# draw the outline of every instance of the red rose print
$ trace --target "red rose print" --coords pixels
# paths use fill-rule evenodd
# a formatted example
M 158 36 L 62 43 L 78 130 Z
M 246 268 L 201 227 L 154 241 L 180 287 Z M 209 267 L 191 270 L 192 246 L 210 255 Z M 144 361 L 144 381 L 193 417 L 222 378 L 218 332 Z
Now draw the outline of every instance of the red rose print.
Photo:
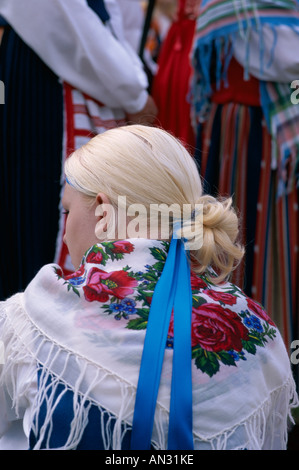
M 200 345 L 204 349 L 211 351 L 218 352 L 222 350 L 228 351 L 229 350 L 241 351 L 243 347 L 242 344 L 242 340 L 249 341 L 247 328 L 243 324 L 239 316 L 234 312 L 228 309 L 223 308 L 216 304 L 206 303 L 197 308 L 193 308 L 192 313 L 192 346 Z
M 197 290 L 204 289 L 208 286 L 207 285 L 200 276 L 195 274 L 192 271 L 191 273 L 191 286 L 192 290 Z
M 137 281 L 133 278 L 129 276 L 127 272 L 123 271 L 116 271 L 108 273 L 97 268 L 93 268 L 88 272 L 87 284 L 83 288 L 86 300 L 91 302 L 93 301 L 106 302 L 109 298 L 109 294 L 121 299 L 134 292 L 133 288 L 137 286 Z
M 119 253 L 131 253 L 134 249 L 134 248 L 133 244 L 127 241 L 124 241 L 123 240 L 119 241 L 113 242 L 114 249 L 113 247 L 112 252 L 116 254 Z
M 217 301 L 219 301 L 232 306 L 232 305 L 236 304 L 237 300 L 236 296 L 235 296 L 231 294 L 217 291 L 211 290 L 206 290 L 203 292 L 213 299 Z
M 270 325 L 275 326 L 275 324 L 267 314 L 266 312 L 260 304 L 250 298 L 246 298 L 247 304 L 248 307 L 251 312 L 255 314 L 262 319 L 268 322 Z
M 92 251 L 87 255 L 86 260 L 87 263 L 101 264 L 103 257 L 102 253 L 99 251 L 96 252 Z

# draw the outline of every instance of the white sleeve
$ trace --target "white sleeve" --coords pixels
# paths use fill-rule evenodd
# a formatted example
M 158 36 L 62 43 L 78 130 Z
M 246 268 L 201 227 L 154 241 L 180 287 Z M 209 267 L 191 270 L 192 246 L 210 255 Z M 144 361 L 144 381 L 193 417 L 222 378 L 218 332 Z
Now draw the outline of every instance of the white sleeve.
M 287 26 L 283 25 L 277 26 L 274 31 L 269 25 L 263 25 L 262 38 L 263 42 L 262 44 L 260 36 L 257 31 L 251 30 L 250 34 L 249 43 L 248 69 L 250 74 L 261 80 L 269 81 L 290 82 L 299 78 L 299 55 L 293 52 L 299 50 L 299 31 L 293 30 Z M 237 61 L 244 67 L 246 62 L 246 43 L 240 36 L 234 39 L 234 55 Z M 261 53 L 263 53 L 262 60 L 263 67 L 261 71 Z
M 129 113 L 134 113 L 140 111 L 146 103 L 148 82 L 139 57 L 125 41 L 117 39 L 111 29 L 103 24 L 93 10 L 88 7 L 86 0 L 0 0 L 0 13 L 15 30 L 18 34 L 61 79 L 109 107 L 122 109 Z M 114 0 L 108 0 L 109 11 L 116 11 L 117 6 Z M 121 39 L 122 32 L 118 31 Z
M 130 44 L 134 50 L 138 53 L 142 35 L 145 16 L 142 5 L 140 0 L 117 0 L 120 10 L 123 16 L 123 20 L 124 32 L 126 39 Z

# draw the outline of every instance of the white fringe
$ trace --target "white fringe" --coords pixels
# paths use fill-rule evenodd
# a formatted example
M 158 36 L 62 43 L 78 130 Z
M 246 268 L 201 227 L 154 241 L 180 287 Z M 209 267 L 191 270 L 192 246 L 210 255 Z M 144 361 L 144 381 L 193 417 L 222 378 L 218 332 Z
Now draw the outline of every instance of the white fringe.
M 38 330 L 27 317 L 20 301 L 21 297 L 17 294 L 6 302 L 0 303 L 0 325 L 3 332 L 2 340 L 5 345 L 4 358 L 4 364 L 0 366 L 0 386 L 6 387 L 12 399 L 12 405 L 18 417 L 20 413 L 20 389 L 23 397 L 37 379 L 37 373 L 41 373 L 33 410 L 32 423 L 32 430 L 39 438 L 34 449 L 39 450 L 46 434 L 47 436 L 47 449 L 51 435 L 53 414 L 61 399 L 68 390 L 73 390 L 73 405 L 74 417 L 67 442 L 63 446 L 64 450 L 75 449 L 80 441 L 88 422 L 88 414 L 92 405 L 96 405 L 102 413 L 102 420 L 100 424 L 105 448 L 121 449 L 121 444 L 125 433 L 129 426 L 126 421 L 132 407 L 130 397 L 134 396 L 131 385 L 113 377 L 120 396 L 121 405 L 118 416 L 106 409 L 102 409 L 101 405 L 94 400 L 95 391 L 103 382 L 108 375 L 108 371 L 103 371 L 85 359 L 78 358 L 70 351 L 66 351 L 57 344 L 53 343 Z M 24 359 L 26 359 L 26 369 L 29 375 L 22 380 L 22 385 L 17 381 L 19 364 L 25 364 Z M 39 410 L 42 404 L 46 406 L 46 415 L 41 428 L 37 419 Z M 68 381 L 69 365 L 72 372 L 74 385 Z M 63 386 L 62 392 L 57 394 L 58 386 Z M 9 316 L 4 314 L 9 308 Z
M 105 449 L 120 450 L 125 433 L 131 428 L 132 413 L 135 393 L 132 386 L 84 359 L 78 357 L 51 341 L 29 320 L 21 302 L 21 294 L 17 294 L 8 301 L 0 303 L 0 326 L 3 332 L 2 340 L 5 345 L 5 362 L 0 367 L 0 386 L 6 387 L 12 399 L 14 409 L 19 413 L 20 385 L 23 396 L 36 380 L 38 369 L 40 373 L 40 386 L 37 391 L 32 420 L 32 430 L 39 438 L 34 449 L 38 451 L 47 434 L 47 449 L 53 428 L 52 416 L 64 394 L 69 390 L 73 391 L 73 404 L 74 416 L 68 438 L 63 447 L 64 450 L 76 449 L 88 423 L 88 414 L 92 405 L 96 405 L 102 413 L 99 425 Z M 287 448 L 288 425 L 294 422 L 290 411 L 299 404 L 292 376 L 284 385 L 272 393 L 252 415 L 232 428 L 207 439 L 199 435 L 194 436 L 195 449 L 219 450 L 245 448 L 249 450 Z M 108 377 L 113 379 L 118 390 L 121 404 L 117 415 L 102 407 L 95 399 L 96 392 Z M 154 449 L 167 449 L 167 431 L 168 411 L 160 407 L 156 407 Z M 24 364 L 24 359 L 28 365 L 28 375 L 22 384 L 17 382 L 19 364 Z M 45 402 L 47 406 L 44 423 L 40 426 L 37 419 L 39 409 Z M 234 446 L 234 439 L 240 432 L 244 435 L 242 445 Z M 69 365 L 72 370 L 72 377 L 78 373 L 73 385 L 68 379 Z M 56 393 L 59 385 L 64 385 L 60 394 Z M 281 415 L 271 411 L 280 408 Z M 274 407 L 275 403 L 279 403 L 280 407 Z M 8 309 L 9 315 L 5 316 Z

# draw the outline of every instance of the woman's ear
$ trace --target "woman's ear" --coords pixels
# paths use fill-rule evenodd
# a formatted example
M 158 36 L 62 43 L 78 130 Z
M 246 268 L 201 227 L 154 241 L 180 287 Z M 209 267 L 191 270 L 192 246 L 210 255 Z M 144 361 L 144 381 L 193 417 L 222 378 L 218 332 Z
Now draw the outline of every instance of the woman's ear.
M 109 207 L 111 204 L 109 199 L 107 195 L 103 193 L 98 193 L 96 197 L 96 201 L 95 203 L 96 207 L 95 210 L 95 214 L 99 219 L 103 217 L 105 212 Z
M 96 200 L 95 215 L 97 218 L 97 222 L 95 230 L 95 233 L 98 239 L 102 240 L 115 239 L 115 212 L 113 207 L 107 195 L 103 193 L 98 193 Z

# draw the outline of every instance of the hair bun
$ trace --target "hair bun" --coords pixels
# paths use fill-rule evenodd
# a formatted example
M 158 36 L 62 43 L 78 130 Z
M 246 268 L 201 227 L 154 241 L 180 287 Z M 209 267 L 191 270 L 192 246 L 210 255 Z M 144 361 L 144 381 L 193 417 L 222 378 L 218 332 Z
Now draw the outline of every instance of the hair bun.
M 217 199 L 209 195 L 202 195 L 195 204 L 202 204 L 202 243 L 201 247 L 192 257 L 200 266 L 197 271 L 202 272 L 206 271 L 210 266 L 217 272 L 217 277 L 212 279 L 215 282 L 221 282 L 238 266 L 244 254 L 244 249 L 236 242 L 239 232 L 237 215 L 232 206 L 232 198 L 221 199 Z

